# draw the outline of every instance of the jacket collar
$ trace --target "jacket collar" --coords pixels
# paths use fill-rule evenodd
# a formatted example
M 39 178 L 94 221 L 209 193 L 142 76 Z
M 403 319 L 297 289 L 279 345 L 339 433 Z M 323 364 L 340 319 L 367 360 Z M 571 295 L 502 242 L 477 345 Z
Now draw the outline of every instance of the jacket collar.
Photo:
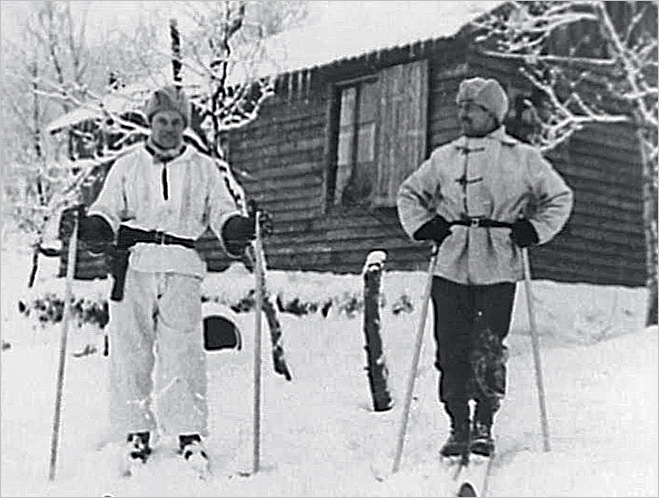
M 514 138 L 506 134 L 504 126 L 501 126 L 484 137 L 480 138 L 469 138 L 463 135 L 458 138 L 454 143 L 455 147 L 462 150 L 470 144 L 473 146 L 476 143 L 482 143 L 487 140 L 495 140 L 509 146 L 513 146 L 518 142 Z
M 172 149 L 163 149 L 153 142 L 152 138 L 150 136 L 145 143 L 145 149 L 153 158 L 155 162 L 167 163 L 179 157 L 185 153 L 187 147 L 185 143 L 182 143 L 179 147 Z

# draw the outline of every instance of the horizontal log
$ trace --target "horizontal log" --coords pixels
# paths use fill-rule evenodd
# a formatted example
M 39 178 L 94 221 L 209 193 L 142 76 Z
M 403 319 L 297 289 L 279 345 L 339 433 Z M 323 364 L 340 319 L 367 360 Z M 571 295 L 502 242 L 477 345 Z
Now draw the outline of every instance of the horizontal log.
M 610 139 L 621 140 L 626 148 L 638 154 L 638 144 L 636 134 L 636 130 L 632 124 L 612 123 L 610 124 L 594 124 L 585 126 L 583 129 L 578 131 L 574 138 L 584 142 L 596 144 L 603 143 L 612 143 Z
M 403 233 L 398 222 L 394 220 L 390 221 L 385 218 L 375 218 L 366 216 L 354 217 L 346 216 L 343 222 L 332 215 L 325 214 L 310 221 L 308 220 L 301 221 L 291 220 L 283 224 L 277 226 L 277 233 L 282 235 L 300 233 L 314 233 L 318 232 L 323 234 L 332 233 L 336 230 L 345 230 L 359 235 L 365 230 L 372 230 L 376 233 L 379 231 L 383 233 Z
M 616 260 L 592 254 L 586 254 L 564 253 L 559 256 L 553 255 L 536 255 L 536 265 L 546 265 L 547 268 L 571 268 L 576 271 L 581 270 L 583 275 L 593 275 L 600 272 L 604 272 L 610 275 L 617 275 L 620 280 L 626 279 L 631 282 L 635 282 L 637 277 L 633 277 L 627 274 L 632 273 L 645 275 L 645 269 L 642 262 L 627 261 L 623 259 Z
M 296 152 L 288 154 L 279 154 L 265 155 L 257 153 L 251 154 L 240 154 L 232 155 L 232 164 L 234 167 L 248 172 L 254 174 L 261 171 L 270 177 L 277 176 L 277 172 L 273 175 L 271 171 L 280 165 L 285 168 L 280 172 L 281 176 L 290 176 L 291 172 L 287 170 L 288 167 L 298 165 L 304 163 L 325 164 L 324 151 L 318 147 L 318 149 Z
M 317 218 L 322 215 L 322 210 L 319 206 L 312 209 L 311 208 L 307 209 L 289 210 L 281 211 L 276 213 L 276 219 L 278 224 L 291 221 L 302 221 L 307 220 L 311 221 Z
M 271 247 L 284 249 L 291 248 L 296 249 L 300 246 L 307 244 L 335 244 L 339 242 L 357 241 L 362 244 L 367 244 L 396 237 L 407 240 L 406 235 L 399 231 L 389 230 L 391 231 L 384 230 L 379 227 L 373 227 L 371 228 L 364 228 L 358 231 L 347 229 L 339 229 L 330 231 L 298 232 L 282 234 L 276 231 L 271 243 Z
M 313 208 L 319 206 L 320 198 L 320 192 L 314 189 L 300 189 L 281 193 L 274 190 L 258 193 L 254 193 L 248 197 L 255 200 L 259 206 L 271 210 L 277 206 L 279 211 L 286 210 L 286 211 L 293 210 L 295 206 L 302 209 L 309 208 Z
M 293 131 L 283 132 L 273 126 L 271 133 L 261 138 L 257 139 L 250 137 L 246 137 L 231 144 L 230 149 L 232 154 L 243 152 L 251 153 L 256 149 L 267 151 L 275 150 L 279 152 L 289 152 L 293 150 L 311 149 L 324 145 L 325 125 L 312 127 L 304 126 Z
M 627 199 L 612 195 L 606 201 L 602 191 L 594 188 L 590 190 L 580 189 L 575 190 L 574 209 L 574 213 L 583 213 L 587 215 L 591 214 L 609 217 L 612 219 L 621 221 L 632 222 L 637 219 L 642 215 L 642 201 L 633 199 Z
M 273 134 L 273 130 L 278 130 L 285 133 L 293 132 L 303 129 L 307 126 L 312 127 L 318 127 L 326 125 L 326 113 L 318 113 L 316 109 L 315 112 L 289 119 L 290 120 L 276 122 L 271 119 L 264 119 L 260 117 L 249 126 L 234 130 L 228 131 L 229 141 L 236 142 L 247 139 L 252 139 L 257 140 L 269 137 Z
M 252 194 L 270 193 L 275 190 L 278 196 L 294 196 L 298 195 L 297 190 L 305 191 L 312 190 L 322 187 L 323 182 L 321 176 L 314 171 L 313 174 L 302 175 L 292 177 L 274 178 L 266 179 L 255 182 L 251 182 L 245 185 L 245 190 Z
M 619 144 L 611 143 L 607 141 L 600 141 L 595 147 L 591 141 L 581 140 L 577 132 L 570 141 L 570 152 L 574 160 L 577 161 L 576 156 L 583 156 L 612 163 L 618 163 L 628 165 L 641 165 L 641 159 L 636 148 L 631 146 L 627 149 Z
M 317 195 L 311 197 L 281 200 L 275 197 L 270 198 L 264 197 L 257 197 L 256 199 L 259 205 L 278 217 L 281 214 L 295 214 L 295 212 L 305 212 L 309 210 L 319 212 L 322 204 L 322 199 Z
M 276 137 L 268 137 L 267 142 L 261 143 L 257 143 L 250 140 L 246 140 L 242 141 L 240 146 L 233 146 L 230 148 L 231 162 L 233 162 L 235 157 L 246 157 L 251 159 L 261 156 L 274 156 L 288 154 L 297 151 L 315 149 L 324 147 L 324 142 L 319 140 L 324 137 L 324 129 L 317 133 L 312 130 L 306 130 L 302 133 L 295 134 L 295 136 L 287 134 Z
M 253 163 L 249 172 L 255 179 L 255 184 L 267 181 L 287 180 L 303 176 L 314 176 L 322 180 L 324 167 L 324 163 L 319 161 L 309 160 L 309 155 L 305 154 L 297 158 L 293 158 L 288 162 L 284 162 L 277 164 L 268 164 L 267 166 L 262 163 Z
M 556 165 L 556 169 L 561 173 L 572 188 L 578 191 L 581 189 L 589 189 L 617 197 L 623 196 L 629 199 L 639 199 L 642 187 L 642 181 L 640 177 L 640 171 L 634 171 L 631 169 L 639 166 L 629 166 L 629 170 L 608 171 L 603 168 L 597 170 L 589 167 L 583 164 L 565 165 Z
M 584 216 L 582 212 L 581 215 L 572 215 L 562 233 L 569 233 L 571 237 L 578 235 L 581 230 L 588 229 L 592 229 L 604 234 L 614 234 L 618 236 L 624 241 L 643 240 L 642 223 L 642 218 L 634 218 L 633 221 L 612 223 L 609 217 L 602 215 L 597 215 L 597 206 L 594 206 L 592 215 Z

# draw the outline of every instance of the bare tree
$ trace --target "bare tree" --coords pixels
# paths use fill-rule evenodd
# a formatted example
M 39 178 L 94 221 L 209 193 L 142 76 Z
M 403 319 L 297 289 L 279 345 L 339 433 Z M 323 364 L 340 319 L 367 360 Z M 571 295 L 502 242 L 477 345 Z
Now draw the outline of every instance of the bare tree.
M 270 37 L 301 22 L 307 14 L 306 2 L 300 1 L 281 2 L 237 1 L 227 1 L 190 3 L 184 19 L 190 26 L 181 55 L 185 59 L 184 70 L 205 82 L 207 86 L 193 102 L 201 110 L 202 126 L 213 155 L 221 158 L 220 135 L 226 131 L 246 125 L 257 117 L 261 104 L 274 93 L 274 82 L 271 75 L 262 73 L 263 65 L 268 63 L 264 42 Z
M 20 228 L 31 236 L 34 257 L 29 286 L 34 283 L 40 254 L 56 255 L 56 250 L 43 247 L 46 228 L 67 204 L 74 202 L 81 186 L 93 180 L 88 176 L 96 164 L 109 160 L 127 145 L 148 134 L 145 121 L 140 118 L 145 92 L 132 92 L 128 89 L 142 78 L 161 73 L 172 54 L 163 46 L 157 23 L 163 16 L 155 10 L 149 19 L 142 19 L 134 32 L 130 48 L 124 50 L 107 41 L 114 37 L 127 35 L 116 30 L 108 33 L 99 48 L 98 37 L 87 37 L 86 28 L 88 3 L 77 4 L 74 16 L 71 2 L 43 1 L 30 4 L 25 19 L 25 40 L 3 40 L 3 60 L 12 62 L 4 65 L 2 77 L 3 105 L 9 107 L 8 119 L 3 120 L 3 167 L 3 178 L 11 177 L 20 180 L 2 187 L 13 208 L 2 211 L 17 221 Z M 179 53 L 179 69 L 184 68 L 186 85 L 197 82 L 191 99 L 203 121 L 199 137 L 194 133 L 187 133 L 198 146 L 217 158 L 222 156 L 220 137 L 222 133 L 256 119 L 261 103 L 274 92 L 273 82 L 269 76 L 256 77 L 256 71 L 263 57 L 262 40 L 301 20 L 306 12 L 305 1 L 282 2 L 273 7 L 264 2 L 216 2 L 190 2 L 183 5 L 190 28 L 185 33 L 184 53 Z M 60 140 L 53 140 L 46 132 L 47 125 L 58 115 L 68 116 L 81 109 L 91 110 L 92 117 L 68 123 L 69 134 L 59 134 Z M 87 161 L 72 162 L 62 158 L 61 148 L 69 146 L 72 138 L 76 142 L 85 144 L 90 157 Z M 108 103 L 107 83 L 112 83 L 114 92 L 127 102 L 117 109 Z M 17 99 L 15 95 L 26 95 L 26 88 L 30 97 Z M 109 137 L 113 142 L 113 151 L 108 150 Z
M 80 95 L 83 87 L 87 63 L 85 44 L 85 12 L 80 23 L 74 22 L 69 2 L 37 2 L 30 5 L 25 26 L 26 39 L 22 40 L 6 40 L 3 44 L 3 58 L 10 65 L 3 67 L 3 101 L 7 107 L 3 128 L 16 140 L 11 151 L 2 155 L 11 161 L 2 169 L 17 181 L 5 185 L 6 200 L 12 205 L 8 214 L 16 220 L 19 228 L 30 236 L 33 254 L 28 286 L 32 288 L 37 274 L 39 255 L 57 256 L 57 249 L 44 247 L 46 231 L 63 207 L 72 202 L 73 186 L 80 182 L 81 165 L 73 165 L 69 161 L 51 160 L 52 155 L 44 135 L 45 125 L 59 113 L 69 111 L 72 107 L 66 99 L 54 100 L 44 96 L 48 89 Z
M 520 71 L 541 97 L 541 108 L 534 109 L 538 127 L 532 141 L 544 150 L 553 149 L 588 124 L 630 123 L 635 128 L 643 164 L 643 215 L 645 237 L 648 298 L 646 325 L 657 324 L 657 164 L 659 149 L 657 141 L 659 117 L 657 75 L 657 2 L 603 2 L 534 1 L 530 2 L 509 2 L 503 12 L 486 16 L 474 23 L 481 34 L 477 39 L 479 50 L 491 56 L 514 59 L 520 66 Z M 571 41 L 584 40 L 585 44 L 573 43 L 566 52 L 565 45 L 555 42 L 569 32 L 580 34 Z

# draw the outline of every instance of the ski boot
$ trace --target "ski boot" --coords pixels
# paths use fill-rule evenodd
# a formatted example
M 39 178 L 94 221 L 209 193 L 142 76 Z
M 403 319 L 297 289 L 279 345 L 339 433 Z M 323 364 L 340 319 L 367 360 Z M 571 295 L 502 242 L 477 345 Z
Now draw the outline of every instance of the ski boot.
M 491 430 L 491 425 L 478 420 L 475 420 L 470 443 L 470 452 L 476 455 L 487 457 L 493 456 L 495 448 Z
M 463 422 L 465 423 L 452 424 L 451 432 L 447 440 L 440 450 L 440 455 L 447 458 L 454 457 L 461 457 L 465 455 L 469 446 L 470 434 L 469 422 Z
M 140 467 L 146 463 L 152 451 L 151 447 L 149 445 L 150 434 L 147 430 L 143 432 L 129 433 L 127 439 L 124 452 L 124 460 L 122 464 L 122 474 L 127 477 L 131 476 L 136 468 Z
M 206 479 L 210 473 L 210 464 L 207 452 L 203 444 L 199 434 L 192 434 L 188 435 L 179 435 L 179 453 L 190 466 L 195 473 L 202 479 Z

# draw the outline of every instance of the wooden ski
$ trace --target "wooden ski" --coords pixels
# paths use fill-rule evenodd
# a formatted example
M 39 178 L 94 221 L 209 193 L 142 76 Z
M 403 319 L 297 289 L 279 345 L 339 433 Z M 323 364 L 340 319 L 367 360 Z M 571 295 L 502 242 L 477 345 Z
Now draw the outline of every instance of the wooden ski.
M 484 457 L 472 454 L 466 463 L 461 463 L 458 471 L 454 480 L 457 484 L 457 487 L 455 496 L 460 497 L 481 497 L 486 496 L 488 481 L 492 466 L 494 456 L 488 457 Z

